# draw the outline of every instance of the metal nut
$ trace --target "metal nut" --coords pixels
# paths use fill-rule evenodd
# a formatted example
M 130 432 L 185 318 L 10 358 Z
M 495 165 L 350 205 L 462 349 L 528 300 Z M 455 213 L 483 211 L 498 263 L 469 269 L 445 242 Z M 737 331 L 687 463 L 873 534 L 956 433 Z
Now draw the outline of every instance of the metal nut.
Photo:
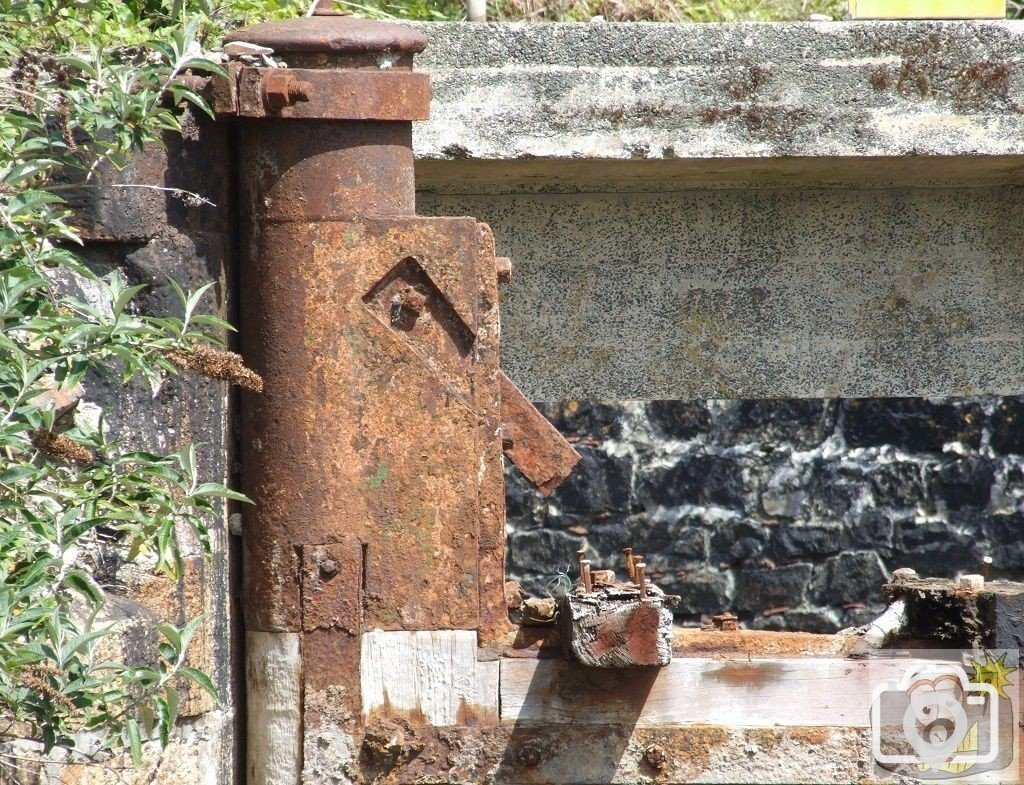
M 265 108 L 272 112 L 277 112 L 298 102 L 308 102 L 313 95 L 313 86 L 308 82 L 300 81 L 283 69 L 268 69 L 263 76 L 262 85 L 262 95 Z
M 401 306 L 415 314 L 419 314 L 424 308 L 428 297 L 420 291 L 412 287 L 406 287 L 399 295 Z
M 657 770 L 664 769 L 668 762 L 668 757 L 664 748 L 656 744 L 652 744 L 646 748 L 644 755 L 644 759 L 648 765 Z
M 510 282 L 512 275 L 512 263 L 510 259 L 505 257 L 495 257 L 495 264 L 497 279 L 499 283 L 506 283 Z
M 338 572 L 339 568 L 337 562 L 333 559 L 328 558 L 319 563 L 319 571 L 322 578 L 330 578 L 335 576 Z

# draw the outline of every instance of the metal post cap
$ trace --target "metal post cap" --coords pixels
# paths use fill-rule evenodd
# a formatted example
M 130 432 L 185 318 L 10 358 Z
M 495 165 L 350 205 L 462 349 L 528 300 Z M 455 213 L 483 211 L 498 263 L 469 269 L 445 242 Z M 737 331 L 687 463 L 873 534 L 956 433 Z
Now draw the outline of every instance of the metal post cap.
M 276 55 L 298 54 L 363 55 L 384 53 L 413 55 L 426 49 L 427 39 L 423 34 L 401 25 L 347 16 L 326 16 L 322 15 L 256 24 L 231 33 L 224 40 L 250 43 L 271 48 Z

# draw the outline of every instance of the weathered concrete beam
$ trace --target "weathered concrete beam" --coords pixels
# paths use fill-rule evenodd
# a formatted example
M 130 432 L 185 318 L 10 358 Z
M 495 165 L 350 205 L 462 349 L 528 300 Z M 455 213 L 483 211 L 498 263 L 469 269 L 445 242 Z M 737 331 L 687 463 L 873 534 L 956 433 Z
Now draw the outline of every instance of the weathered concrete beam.
M 512 258 L 516 271 L 502 302 L 502 367 L 531 400 L 903 396 L 1014 394 L 1024 388 L 1024 301 L 1015 295 L 1021 264 L 1013 216 L 1024 194 L 1024 24 L 1011 22 L 869 22 L 707 25 L 423 25 L 430 42 L 419 64 L 431 73 L 435 94 L 430 120 L 415 127 L 420 211 L 478 216 L 494 229 L 498 251 Z
M 422 161 L 613 160 L 743 159 L 773 157 L 1014 156 L 1024 154 L 1024 77 L 1019 68 L 1024 52 L 1024 23 L 1000 22 L 894 22 L 690 25 L 602 24 L 419 25 L 431 42 L 416 64 L 430 73 L 434 91 L 431 120 L 415 129 L 415 149 Z M 421 177 L 435 170 L 421 164 Z

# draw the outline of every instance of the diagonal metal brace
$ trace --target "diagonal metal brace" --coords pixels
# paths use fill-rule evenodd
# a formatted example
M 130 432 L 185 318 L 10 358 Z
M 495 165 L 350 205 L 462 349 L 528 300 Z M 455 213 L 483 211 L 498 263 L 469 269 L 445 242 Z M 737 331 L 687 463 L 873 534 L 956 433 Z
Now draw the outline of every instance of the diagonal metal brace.
M 502 371 L 500 375 L 501 415 L 504 453 L 546 497 L 569 476 L 581 457 L 569 443 L 525 397 L 515 384 Z

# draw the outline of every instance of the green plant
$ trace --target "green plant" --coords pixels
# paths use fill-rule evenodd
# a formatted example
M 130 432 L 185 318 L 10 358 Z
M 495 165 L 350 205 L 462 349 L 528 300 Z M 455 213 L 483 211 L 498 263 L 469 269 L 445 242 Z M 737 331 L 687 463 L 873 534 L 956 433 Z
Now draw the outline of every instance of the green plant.
M 0 88 L 0 717 L 5 735 L 38 740 L 45 749 L 76 746 L 85 731 L 103 748 L 126 746 L 138 762 L 145 737 L 166 741 L 177 715 L 183 681 L 216 694 L 209 676 L 187 665 L 186 652 L 201 619 L 179 628 L 162 623 L 155 661 L 131 665 L 99 656 L 115 628 L 103 622 L 107 594 L 94 577 L 95 559 L 103 547 L 118 547 L 146 568 L 176 578 L 183 568 L 175 527 L 188 527 L 209 552 L 207 521 L 223 499 L 245 499 L 221 484 L 202 482 L 192 445 L 165 455 L 126 450 L 106 438 L 102 420 L 61 417 L 60 401 L 91 373 L 145 382 L 157 389 L 166 375 L 184 366 L 258 388 L 260 380 L 204 331 L 229 328 L 221 319 L 195 312 L 207 286 L 190 293 L 173 284 L 183 307 L 179 318 L 147 316 L 132 303 L 142 286 L 128 286 L 118 272 L 97 275 L 76 250 L 81 242 L 61 195 L 66 189 L 88 187 L 102 166 L 119 166 L 144 145 L 158 143 L 162 133 L 179 130 L 178 106 L 182 101 L 204 110 L 203 100 L 175 79 L 189 68 L 216 73 L 221 67 L 202 55 L 202 38 L 215 34 L 223 18 L 208 1 L 187 8 L 178 0 L 121 3 L 110 0 L 0 0 L 0 68 L 8 75 Z

